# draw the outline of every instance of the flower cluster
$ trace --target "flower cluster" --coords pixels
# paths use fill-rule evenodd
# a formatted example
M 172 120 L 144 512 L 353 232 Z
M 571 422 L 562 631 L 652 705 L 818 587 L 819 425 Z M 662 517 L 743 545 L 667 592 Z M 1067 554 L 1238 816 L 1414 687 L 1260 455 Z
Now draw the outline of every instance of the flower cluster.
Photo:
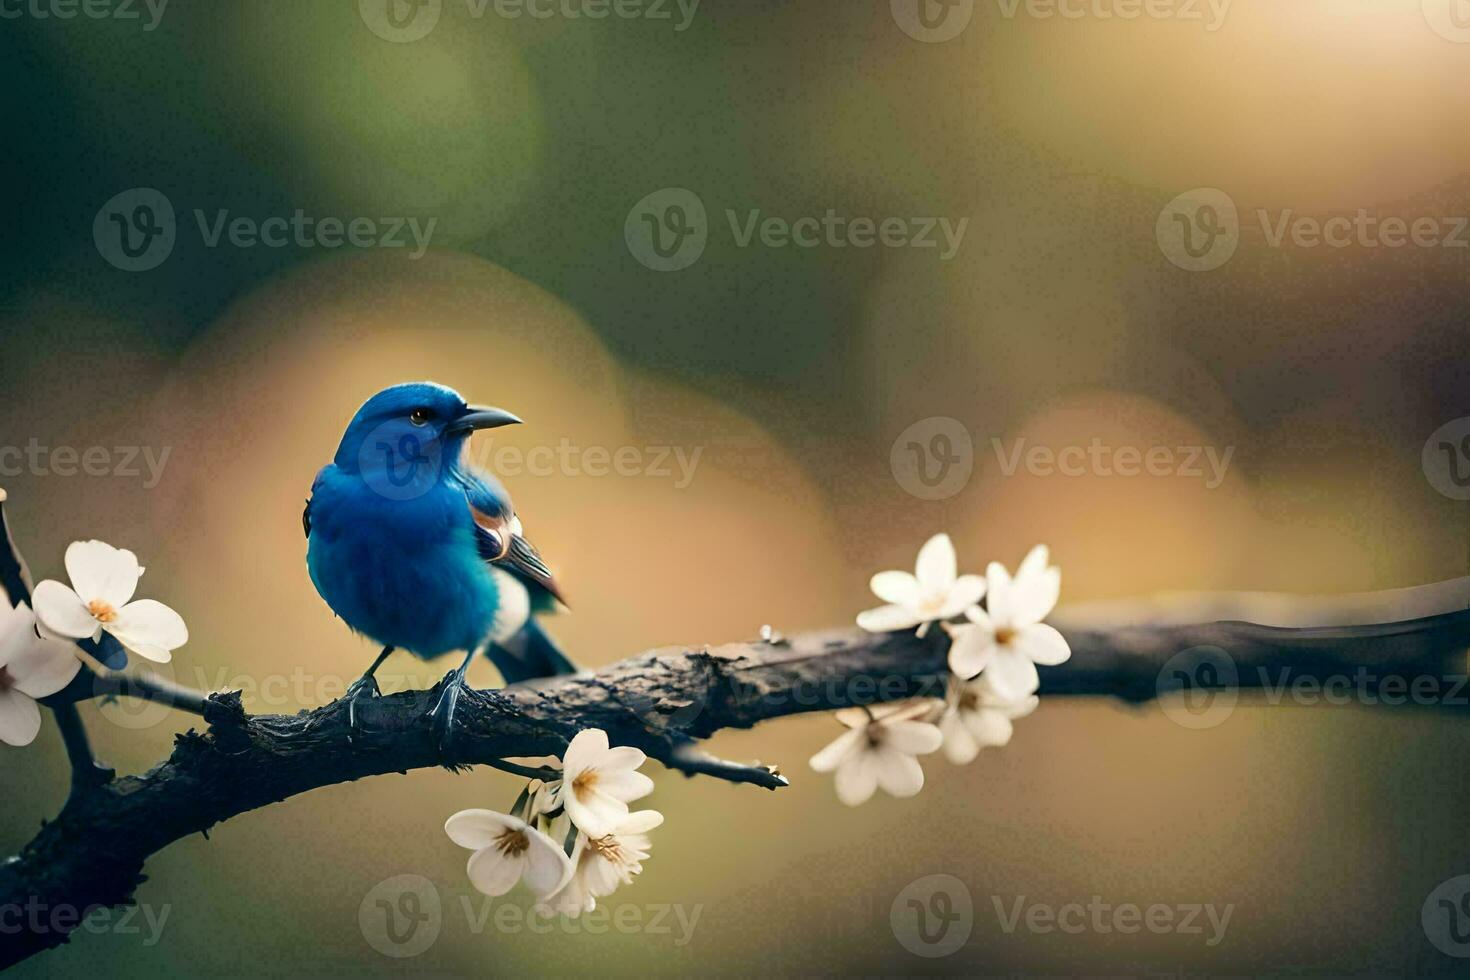
M 871 589 L 886 605 L 859 613 L 858 626 L 876 633 L 913 629 L 922 637 L 936 621 L 951 635 L 948 663 L 951 672 L 945 698 L 918 699 L 882 707 L 846 709 L 835 715 L 849 729 L 809 760 L 817 772 L 834 772 L 838 798 L 850 806 L 868 801 L 879 787 L 894 797 L 910 798 L 920 792 L 925 777 L 917 757 L 942 749 L 949 760 L 959 765 L 972 761 L 983 747 L 1009 743 L 1013 720 L 1029 715 L 1038 705 L 1039 665 L 1061 664 L 1071 656 L 1068 644 L 1057 630 L 1043 622 L 1059 599 L 1060 570 L 1049 564 L 1049 552 L 1043 544 L 1032 549 L 1012 577 L 1003 565 L 991 561 L 984 576 L 959 574 L 956 552 L 948 535 L 938 533 L 920 549 L 914 572 L 884 571 L 872 576 Z
M 37 700 L 59 693 L 78 675 L 83 663 L 75 641 L 95 641 L 106 631 L 130 652 L 157 662 L 169 662 L 173 650 L 184 644 L 189 636 L 183 620 L 174 610 L 154 600 L 132 600 L 144 570 L 133 553 L 96 540 L 70 544 L 64 560 L 71 586 L 49 579 L 35 586 L 31 607 L 21 603 L 0 602 L 0 740 L 15 747 L 31 744 L 40 729 L 40 715 Z
M 653 810 L 630 811 L 629 804 L 653 791 L 653 781 L 638 770 L 646 759 L 644 752 L 628 746 L 610 747 L 605 731 L 586 728 L 573 738 L 563 756 L 560 778 L 549 782 L 534 780 L 523 790 L 508 814 L 482 809 L 465 810 L 451 816 L 444 827 L 452 841 L 473 851 L 466 868 L 471 882 L 480 892 L 497 898 L 523 880 L 546 913 L 576 917 L 595 908 L 596 902 L 640 874 L 651 845 L 647 833 L 663 822 L 662 814 Z

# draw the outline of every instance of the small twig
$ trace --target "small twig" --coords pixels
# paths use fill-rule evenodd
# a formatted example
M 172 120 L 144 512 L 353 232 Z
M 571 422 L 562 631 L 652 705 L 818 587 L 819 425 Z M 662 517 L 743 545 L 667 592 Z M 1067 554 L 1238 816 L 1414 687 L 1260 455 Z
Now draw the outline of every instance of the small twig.
M 82 793 L 111 781 L 115 776 L 115 771 L 110 767 L 96 760 L 91 748 L 85 727 L 75 704 L 67 703 L 54 706 L 52 710 L 63 740 L 72 769 L 72 795 Z
M 675 750 L 665 763 L 669 768 L 683 772 L 687 776 L 706 775 L 736 783 L 746 783 L 774 790 L 789 786 L 789 781 L 781 775 L 778 767 L 756 764 L 744 765 L 719 759 L 702 752 L 692 745 L 685 745 Z
M 532 767 L 519 765 L 504 759 L 490 759 L 483 763 L 488 766 L 512 774 L 531 779 L 538 779 L 544 782 L 553 782 L 561 779 L 563 770 L 550 766 Z
M 210 698 L 207 693 L 182 686 L 158 675 L 144 671 L 114 671 L 93 661 L 90 666 L 94 675 L 94 688 L 97 695 L 107 694 L 131 697 L 161 703 L 183 711 L 203 716 Z

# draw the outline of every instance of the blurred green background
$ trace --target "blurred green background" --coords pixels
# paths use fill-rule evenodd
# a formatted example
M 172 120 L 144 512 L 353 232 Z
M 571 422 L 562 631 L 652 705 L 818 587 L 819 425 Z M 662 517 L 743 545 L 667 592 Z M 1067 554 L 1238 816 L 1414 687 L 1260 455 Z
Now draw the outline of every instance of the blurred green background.
M 1431 432 L 1470 413 L 1466 252 L 1452 247 L 1276 247 L 1254 215 L 1470 215 L 1470 47 L 1443 35 L 1437 0 L 1235 0 L 1224 17 L 1041 17 L 982 2 L 956 37 L 930 44 L 903 30 L 905 2 L 714 0 L 648 17 L 524 16 L 459 0 L 428 3 L 423 37 L 386 19 L 385 0 L 170 0 L 160 17 L 56 17 L 47 0 L 0 5 L 5 234 L 0 235 L 0 447 L 142 447 L 165 459 L 161 476 L 5 475 L 18 537 L 38 577 L 59 576 L 65 543 L 92 535 L 136 550 L 149 570 L 143 589 L 184 612 L 193 636 L 170 669 L 186 684 L 244 688 L 252 710 L 290 712 L 333 698 L 373 655 L 318 600 L 304 571 L 301 502 L 357 404 L 387 383 L 432 377 L 529 420 L 476 451 L 635 447 L 649 465 L 636 477 L 567 468 L 505 476 L 533 538 L 567 584 L 575 610 L 552 624 L 575 658 L 594 667 L 647 648 L 844 624 L 867 604 L 870 572 L 909 565 L 925 536 L 948 529 L 971 570 L 1047 541 L 1064 572 L 1063 602 L 1184 589 L 1362 590 L 1412 585 L 1467 573 L 1464 503 L 1439 493 L 1420 461 Z M 680 905 L 695 928 L 542 935 L 488 924 L 441 822 L 458 808 L 508 806 L 519 787 L 509 775 L 419 772 L 326 789 L 234 820 L 152 859 L 138 899 L 167 920 L 156 946 L 137 933 L 86 935 L 17 969 L 17 976 L 262 974 L 627 975 L 1454 973 L 1420 928 L 1420 905 L 1439 882 L 1470 871 L 1466 724 L 1431 712 L 1243 706 L 1218 728 L 1190 732 L 1157 709 L 1048 699 L 1008 746 L 961 770 L 930 757 L 922 796 L 847 810 L 805 760 L 837 732 L 829 717 L 799 718 L 717 738 L 717 753 L 781 763 L 794 785 L 776 795 L 657 771 L 654 858 L 613 906 Z M 1227 936 L 1005 933 L 992 902 L 1065 902 L 1234 904 Z M 959 250 L 740 244 L 724 215 L 969 219 Z M 263 220 L 300 211 L 314 217 L 434 220 L 431 249 L 207 244 L 193 212 Z M 1007 474 L 992 446 L 1230 446 L 1227 477 Z M 964 881 L 976 905 L 970 942 L 947 959 L 913 956 L 889 928 L 889 905 L 912 880 L 941 872 Z M 50 722 L 29 749 L 0 748 L 0 850 L 17 848 L 65 799 L 65 756 Z M 1221 268 L 1193 273 L 1171 263 L 1155 223 L 1176 194 L 1221 188 L 1240 210 L 1239 248 Z M 385 878 L 424 875 L 443 900 L 438 940 L 412 960 L 381 956 L 359 928 L 359 907 Z M 708 210 L 708 247 L 681 271 L 649 269 L 624 239 L 640 201 L 664 187 L 691 190 Z M 137 187 L 159 191 L 177 214 L 173 250 L 143 272 L 115 266 L 93 231 L 112 198 Z M 940 416 L 971 434 L 973 475 L 945 499 L 923 499 L 892 463 L 901 432 Z M 189 717 L 91 704 L 84 709 L 103 757 L 131 772 L 160 760 Z M 659 446 L 701 453 L 688 485 L 649 470 Z M 386 687 L 432 684 L 450 665 L 392 660 Z

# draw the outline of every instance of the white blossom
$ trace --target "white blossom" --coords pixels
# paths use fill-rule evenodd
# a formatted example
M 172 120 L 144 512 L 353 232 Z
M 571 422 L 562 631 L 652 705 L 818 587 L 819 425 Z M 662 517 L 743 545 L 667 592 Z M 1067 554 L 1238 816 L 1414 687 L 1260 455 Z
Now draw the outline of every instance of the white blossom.
M 133 552 L 94 540 L 70 544 L 64 559 L 71 587 L 54 580 L 44 580 L 35 587 L 33 601 L 42 632 L 56 638 L 99 640 L 104 630 L 114 636 L 123 647 L 138 655 L 157 662 L 170 662 L 173 650 L 188 642 L 187 626 L 177 612 L 154 599 L 133 600 L 138 581 L 144 571 Z
M 871 578 L 870 586 L 875 595 L 889 604 L 859 613 L 856 624 L 871 632 L 888 632 L 917 627 L 922 637 L 931 622 L 948 620 L 978 602 L 985 593 L 986 580 L 978 575 L 957 575 L 957 560 L 954 547 L 948 535 L 941 533 L 930 538 L 919 552 L 914 573 L 896 570 L 879 572 Z
M 562 848 L 546 834 L 518 817 L 483 809 L 471 809 L 455 813 L 445 824 L 446 833 L 455 843 L 474 851 L 467 863 L 467 873 L 473 885 L 485 895 L 497 897 L 505 894 L 522 879 L 538 897 L 544 898 L 564 887 L 572 874 L 572 865 Z
M 651 809 L 631 813 L 621 821 L 613 832 L 600 838 L 591 838 L 579 832 L 571 858 L 575 870 L 563 888 L 544 903 L 544 908 L 552 912 L 574 918 L 595 908 L 597 899 L 611 895 L 620 885 L 631 883 L 634 876 L 642 872 L 642 862 L 649 857 L 651 843 L 647 833 L 663 823 L 663 815 Z
M 1036 664 L 1057 665 L 1071 657 L 1066 639 L 1054 628 L 1042 622 L 1056 604 L 1060 587 L 1060 569 L 1047 566 L 1048 551 L 1040 544 L 1027 555 L 1013 580 L 1002 565 L 992 561 L 987 570 L 986 610 L 973 606 L 964 612 L 970 622 L 951 629 L 953 640 L 949 655 L 949 666 L 957 676 L 967 680 L 984 671 L 996 696 L 1014 702 L 1037 690 L 1039 681 Z
M 68 645 L 39 637 L 36 631 L 36 619 L 31 609 L 23 603 L 13 607 L 0 600 L 0 741 L 15 746 L 28 745 L 34 740 L 40 728 L 41 716 L 36 700 L 59 692 L 74 678 L 81 668 L 81 662 Z
M 922 701 L 873 710 L 872 716 L 865 709 L 845 709 L 836 713 L 837 719 L 850 729 L 811 758 L 810 765 L 817 772 L 834 772 L 836 793 L 844 804 L 855 806 L 867 801 L 879 787 L 894 797 L 905 798 L 915 796 L 922 788 L 924 780 L 922 768 L 916 757 L 939 749 L 943 740 L 938 728 L 924 719 L 933 715 L 937 702 L 928 698 Z
M 590 838 L 601 838 L 613 832 L 629 814 L 629 802 L 647 795 L 653 788 L 652 780 L 637 770 L 647 758 L 642 751 L 630 746 L 610 747 L 606 733 L 600 729 L 583 729 L 572 739 L 563 756 L 563 776 L 557 798 L 576 827 Z
M 986 671 L 973 680 L 965 681 L 952 677 L 950 696 L 939 725 L 943 738 L 943 752 L 951 762 L 962 765 L 971 762 L 983 747 L 1000 747 L 1008 744 L 1013 732 L 1013 720 L 1027 716 L 1036 709 L 1039 699 L 1033 693 L 1018 700 L 1008 700 L 996 694 L 992 687 L 990 676 Z

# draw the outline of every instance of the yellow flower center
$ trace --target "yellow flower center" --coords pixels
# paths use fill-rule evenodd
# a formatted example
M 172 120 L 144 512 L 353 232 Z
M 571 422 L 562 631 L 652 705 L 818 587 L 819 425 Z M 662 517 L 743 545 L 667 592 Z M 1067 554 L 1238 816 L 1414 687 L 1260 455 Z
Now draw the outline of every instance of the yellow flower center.
M 529 839 L 523 831 L 513 830 L 506 830 L 497 837 L 494 845 L 501 854 L 507 857 L 515 857 L 527 850 L 529 846 Z
M 1014 641 L 1018 632 L 1010 627 L 1002 627 L 996 630 L 995 637 L 996 644 L 1007 645 Z
M 591 794 L 598 781 L 598 772 L 594 769 L 588 769 L 578 774 L 572 781 L 572 788 L 579 801 L 584 800 Z
M 979 698 L 978 694 L 970 690 L 965 690 L 960 695 L 958 701 L 958 705 L 961 710 L 972 711 L 978 707 L 979 703 Z
M 109 603 L 101 599 L 94 599 L 89 602 L 87 608 L 90 613 L 98 622 L 106 624 L 114 622 L 118 616 L 118 610 Z

